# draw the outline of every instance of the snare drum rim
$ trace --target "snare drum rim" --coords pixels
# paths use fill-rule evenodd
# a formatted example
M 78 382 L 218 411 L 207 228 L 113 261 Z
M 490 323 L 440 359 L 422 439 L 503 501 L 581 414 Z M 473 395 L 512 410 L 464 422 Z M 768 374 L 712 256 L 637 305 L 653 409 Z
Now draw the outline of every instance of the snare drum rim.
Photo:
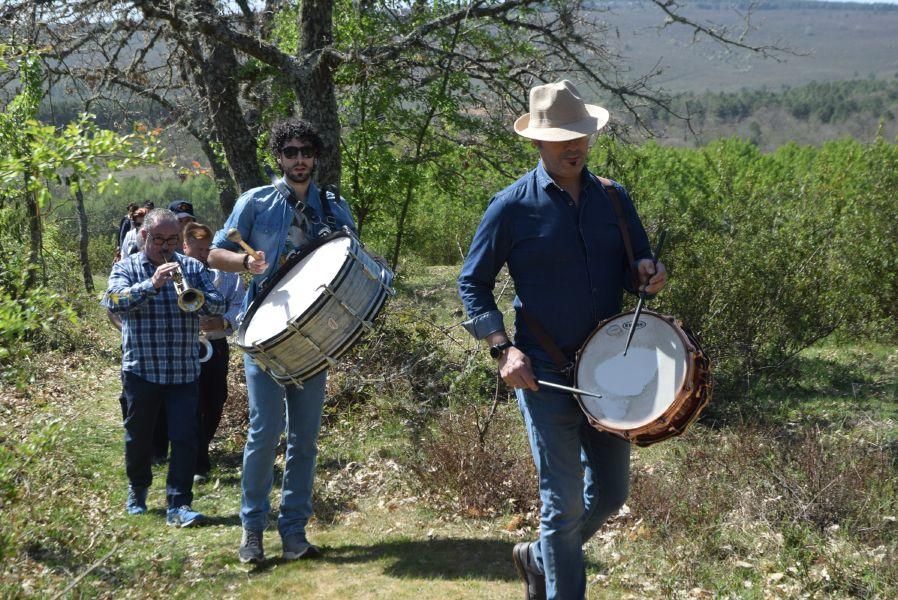
M 593 427 L 619 436 L 631 441 L 633 437 L 661 419 L 667 416 L 673 407 L 680 404 L 683 391 L 695 377 L 695 365 L 693 360 L 689 360 L 690 356 L 697 350 L 695 343 L 691 340 L 675 317 L 648 310 L 643 310 L 640 315 L 651 315 L 669 324 L 679 337 L 683 345 L 687 360 L 687 366 L 680 386 L 676 391 L 671 404 L 658 419 L 654 419 L 640 426 L 628 429 L 615 428 L 606 425 L 588 411 L 579 394 L 573 394 L 582 410 Z M 580 387 L 579 380 L 579 369 L 581 356 L 595 335 L 608 323 L 624 316 L 631 317 L 635 314 L 635 310 L 616 314 L 600 322 L 583 342 L 575 355 L 573 374 L 574 387 Z
M 267 350 L 289 336 L 289 327 L 273 336 L 250 345 L 242 343 L 245 337 L 247 327 L 260 306 L 275 286 L 281 280 L 291 271 L 293 267 L 317 249 L 334 240 L 345 237 L 351 240 L 350 248 L 359 245 L 358 239 L 344 230 L 340 230 L 315 240 L 291 257 L 268 279 L 264 283 L 258 294 L 254 297 L 243 318 L 235 339 L 236 345 L 242 349 L 250 351 L 257 346 Z M 324 303 L 319 296 L 306 311 L 297 316 L 297 321 L 309 318 L 318 312 Z M 345 261 L 336 275 L 328 285 L 339 285 L 349 272 L 347 265 L 350 261 Z

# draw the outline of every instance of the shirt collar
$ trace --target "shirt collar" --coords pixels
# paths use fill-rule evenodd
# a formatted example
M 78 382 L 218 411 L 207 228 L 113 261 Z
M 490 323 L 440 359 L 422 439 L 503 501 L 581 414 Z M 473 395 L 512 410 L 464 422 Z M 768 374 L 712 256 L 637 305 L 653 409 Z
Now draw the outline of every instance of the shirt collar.
M 538 185 L 543 189 L 547 189 L 551 186 L 559 187 L 545 169 L 543 162 L 540 160 L 535 170 L 535 175 Z M 594 183 L 594 178 L 585 165 L 581 175 L 583 190 Z

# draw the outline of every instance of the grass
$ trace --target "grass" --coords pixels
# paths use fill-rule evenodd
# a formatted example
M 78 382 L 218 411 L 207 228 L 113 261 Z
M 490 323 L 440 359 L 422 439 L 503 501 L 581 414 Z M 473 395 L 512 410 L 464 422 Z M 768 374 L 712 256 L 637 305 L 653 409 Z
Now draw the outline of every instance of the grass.
M 419 312 L 419 318 L 388 325 L 389 338 L 372 342 L 377 365 L 365 367 L 366 354 L 350 357 L 348 371 L 335 372 L 322 437 L 311 539 L 326 550 L 319 561 L 282 562 L 277 534 L 270 528 L 265 539 L 269 562 L 257 569 L 238 563 L 240 452 L 243 438 L 245 393 L 235 375 L 232 399 L 214 456 L 218 462 L 209 483 L 196 487 L 195 507 L 211 518 L 208 527 L 176 531 L 164 525 L 164 467 L 155 468 L 149 515 L 128 518 L 123 511 L 126 488 L 113 335 L 104 333 L 113 348 L 77 356 L 43 355 L 33 369 L 40 377 L 24 393 L 4 389 L 0 398 L 0 598 L 53 597 L 67 589 L 68 597 L 179 597 L 422 598 L 517 598 L 522 592 L 509 557 L 514 542 L 535 538 L 538 522 L 531 503 L 536 487 L 524 461 L 510 473 L 496 468 L 528 455 L 515 404 L 501 394 L 489 440 L 495 461 L 480 461 L 475 451 L 478 413 L 481 426 L 496 383 L 488 368 L 458 375 L 456 353 L 474 350 L 439 337 L 427 320 L 453 327 L 454 286 L 446 281 L 449 269 L 438 268 L 404 281 L 399 315 Z M 893 346 L 839 344 L 810 349 L 797 361 L 785 385 L 753 387 L 736 418 L 708 419 L 680 438 L 634 452 L 629 505 L 587 544 L 589 598 L 848 597 L 890 598 L 898 595 L 898 487 L 895 405 L 898 356 Z M 443 339 L 441 352 L 400 376 L 402 364 L 429 342 Z M 516 477 L 526 484 L 491 497 L 486 491 Z M 415 469 L 423 466 L 445 471 L 443 478 L 415 476 Z M 718 397 L 715 410 L 726 417 L 733 399 Z M 451 475 L 476 469 L 472 483 Z M 439 361 L 456 356 L 449 370 Z M 502 498 L 515 496 L 515 509 Z

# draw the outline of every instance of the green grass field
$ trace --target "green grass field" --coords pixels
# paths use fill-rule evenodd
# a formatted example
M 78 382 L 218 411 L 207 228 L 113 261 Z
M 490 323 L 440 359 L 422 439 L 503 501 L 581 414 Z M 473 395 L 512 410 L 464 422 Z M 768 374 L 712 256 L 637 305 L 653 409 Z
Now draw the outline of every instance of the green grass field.
M 279 539 L 271 528 L 266 538 L 269 561 L 259 569 L 238 563 L 241 406 L 231 407 L 213 456 L 218 462 L 210 482 L 196 487 L 194 507 L 210 517 L 207 527 L 175 531 L 164 524 L 164 467 L 156 467 L 147 516 L 127 517 L 122 509 L 126 495 L 114 336 L 97 324 L 110 348 L 100 355 L 42 356 L 39 376 L 25 392 L 3 391 L 0 427 L 0 553 L 0 596 L 5 598 L 48 597 L 178 597 L 277 598 L 519 598 L 521 591 L 509 555 L 514 543 L 536 536 L 537 518 L 526 502 L 503 509 L 478 509 L 464 493 L 430 488 L 412 470 L 439 455 L 418 439 L 450 413 L 459 420 L 493 399 L 468 396 L 456 374 L 445 403 L 432 408 L 423 430 L 410 407 L 428 390 L 444 389 L 426 379 L 433 365 L 414 376 L 424 391 L 380 386 L 390 394 L 375 396 L 349 367 L 334 376 L 322 439 L 311 539 L 325 549 L 319 560 L 287 563 L 279 560 Z M 896 470 L 896 403 L 898 396 L 898 353 L 894 347 L 832 343 L 804 352 L 787 384 L 751 390 L 750 399 L 717 397 L 706 418 L 683 437 L 634 452 L 631 498 L 626 508 L 587 545 L 589 598 L 849 598 L 888 598 L 898 596 L 898 474 Z M 458 337 L 452 268 L 440 267 L 406 277 L 400 286 L 403 314 L 418 311 L 422 320 L 401 327 L 416 328 L 429 321 Z M 499 403 L 492 434 L 502 450 L 527 457 L 515 404 L 506 399 Z M 468 345 L 446 341 L 447 353 L 473 349 Z M 461 438 L 449 439 L 455 449 L 467 449 Z M 237 378 L 233 401 L 244 400 Z

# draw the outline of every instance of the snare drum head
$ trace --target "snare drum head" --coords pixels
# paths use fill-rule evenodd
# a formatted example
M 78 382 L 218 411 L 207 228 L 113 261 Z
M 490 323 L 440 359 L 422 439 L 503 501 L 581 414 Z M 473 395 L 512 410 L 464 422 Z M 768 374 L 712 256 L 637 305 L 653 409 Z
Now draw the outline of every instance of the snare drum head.
M 285 324 L 306 312 L 321 295 L 321 286 L 331 284 L 343 267 L 353 240 L 347 236 L 341 236 L 322 244 L 290 267 L 288 271 L 274 281 L 249 318 L 240 343 L 249 346 L 271 339 L 285 329 Z
M 654 313 L 643 312 L 626 356 L 623 355 L 628 331 L 633 317 L 632 311 L 612 318 L 597 329 L 582 348 L 577 361 L 577 387 L 601 394 L 602 398 L 579 396 L 585 411 L 605 427 L 620 430 L 629 430 L 641 427 L 660 417 L 675 400 L 686 379 L 688 366 L 685 339 L 674 325 Z

